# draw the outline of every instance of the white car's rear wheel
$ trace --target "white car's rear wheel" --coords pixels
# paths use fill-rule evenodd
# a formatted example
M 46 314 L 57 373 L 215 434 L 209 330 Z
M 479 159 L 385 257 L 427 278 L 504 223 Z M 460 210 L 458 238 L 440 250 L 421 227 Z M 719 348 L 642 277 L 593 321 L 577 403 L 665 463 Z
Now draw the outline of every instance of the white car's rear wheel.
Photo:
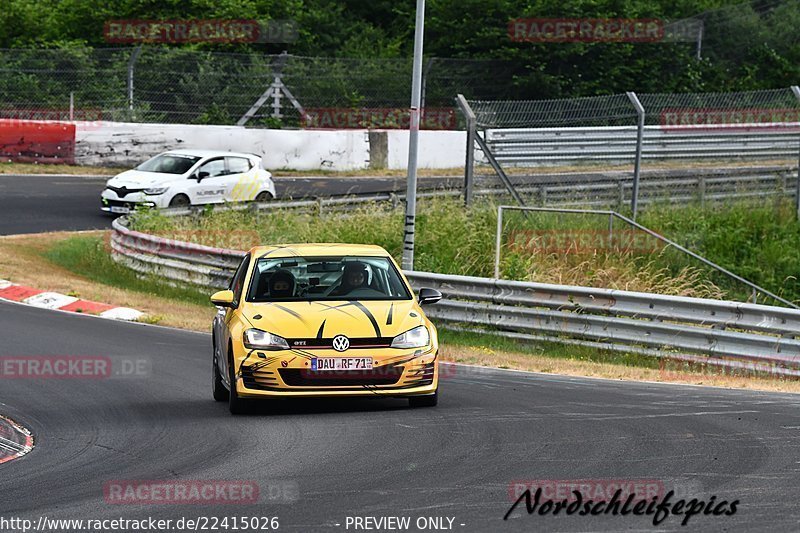
M 267 191 L 262 191 L 255 197 L 255 201 L 259 203 L 262 203 L 270 201 L 274 198 L 273 197 L 271 193 Z

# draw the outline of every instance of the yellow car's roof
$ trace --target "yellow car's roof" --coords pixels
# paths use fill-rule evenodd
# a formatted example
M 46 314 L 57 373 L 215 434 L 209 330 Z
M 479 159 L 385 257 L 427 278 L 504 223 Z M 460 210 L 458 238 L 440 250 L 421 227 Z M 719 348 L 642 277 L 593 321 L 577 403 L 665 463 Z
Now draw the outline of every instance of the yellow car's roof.
M 251 256 L 257 258 L 267 255 L 270 257 L 282 257 L 303 256 L 308 257 L 338 255 L 347 256 L 347 255 L 358 256 L 378 256 L 382 257 L 389 256 L 389 253 L 381 247 L 376 245 L 370 245 L 335 243 L 301 243 L 297 244 L 291 244 L 260 246 L 255 247 L 250 250 Z

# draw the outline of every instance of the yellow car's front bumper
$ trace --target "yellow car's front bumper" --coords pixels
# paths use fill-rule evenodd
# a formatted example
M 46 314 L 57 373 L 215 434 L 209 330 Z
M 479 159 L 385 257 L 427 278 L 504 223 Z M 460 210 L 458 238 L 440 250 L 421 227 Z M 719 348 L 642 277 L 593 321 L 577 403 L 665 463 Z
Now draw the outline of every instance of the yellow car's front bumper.
M 317 353 L 301 352 L 294 350 L 275 352 L 245 349 L 242 345 L 241 357 L 237 357 L 234 363 L 236 370 L 236 389 L 239 396 L 246 398 L 273 397 L 388 396 L 404 397 L 433 394 L 437 391 L 439 374 L 438 358 L 433 348 L 422 350 L 393 350 L 382 349 L 372 353 L 350 353 L 346 355 L 332 350 L 321 350 Z M 311 359 L 318 357 L 340 357 L 344 356 L 355 357 L 367 356 L 373 358 L 373 368 L 370 372 L 365 370 L 337 371 L 313 371 Z

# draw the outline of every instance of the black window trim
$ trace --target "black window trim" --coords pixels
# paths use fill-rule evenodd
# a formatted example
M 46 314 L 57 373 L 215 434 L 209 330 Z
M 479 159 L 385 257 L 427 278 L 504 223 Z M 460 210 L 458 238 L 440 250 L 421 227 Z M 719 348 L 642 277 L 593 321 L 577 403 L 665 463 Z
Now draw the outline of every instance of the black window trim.
M 388 256 L 344 255 L 340 256 L 332 255 L 324 256 L 297 256 L 307 261 L 314 260 L 319 260 L 338 257 L 342 259 L 346 258 L 367 259 L 373 258 L 378 259 L 385 259 L 390 267 L 395 273 L 406 292 L 407 297 L 363 298 L 356 298 L 357 301 L 404 301 L 415 300 L 415 294 L 412 288 L 408 285 L 392 259 Z M 245 301 L 249 303 L 270 303 L 270 301 L 253 300 L 250 296 L 256 276 L 251 274 L 248 285 L 247 290 L 243 292 L 245 296 Z M 298 302 L 321 301 L 338 301 L 334 299 L 322 299 L 318 300 L 306 298 L 293 298 L 289 299 L 281 299 L 280 302 Z M 259 261 L 263 260 L 282 259 L 286 260 L 296 258 L 291 256 L 287 257 L 270 257 L 263 256 L 255 258 L 253 266 L 254 273 Z M 349 300 L 346 298 L 341 298 L 338 300 Z
M 245 280 L 242 280 L 241 289 L 237 295 L 235 288 L 235 284 L 237 279 L 240 275 L 244 277 L 249 269 L 251 260 L 252 258 L 250 253 L 247 253 L 237 269 L 229 284 L 229 288 L 234 294 L 233 303 L 234 307 L 238 307 L 245 287 Z

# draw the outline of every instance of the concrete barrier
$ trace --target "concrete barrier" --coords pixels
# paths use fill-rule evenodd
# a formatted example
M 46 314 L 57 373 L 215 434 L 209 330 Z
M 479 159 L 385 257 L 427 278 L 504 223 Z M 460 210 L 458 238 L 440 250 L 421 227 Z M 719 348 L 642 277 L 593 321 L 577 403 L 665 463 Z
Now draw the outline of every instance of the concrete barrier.
M 326 170 L 345 171 L 384 168 L 403 169 L 407 166 L 408 132 L 391 130 L 293 130 L 254 129 L 234 126 L 224 126 L 94 122 L 90 123 L 77 123 L 75 158 L 78 164 L 111 166 L 131 166 L 165 150 L 184 148 L 229 150 L 260 154 L 267 169 Z M 421 131 L 420 137 L 419 167 L 424 168 L 451 168 L 463 165 L 466 139 L 465 132 L 451 131 Z

